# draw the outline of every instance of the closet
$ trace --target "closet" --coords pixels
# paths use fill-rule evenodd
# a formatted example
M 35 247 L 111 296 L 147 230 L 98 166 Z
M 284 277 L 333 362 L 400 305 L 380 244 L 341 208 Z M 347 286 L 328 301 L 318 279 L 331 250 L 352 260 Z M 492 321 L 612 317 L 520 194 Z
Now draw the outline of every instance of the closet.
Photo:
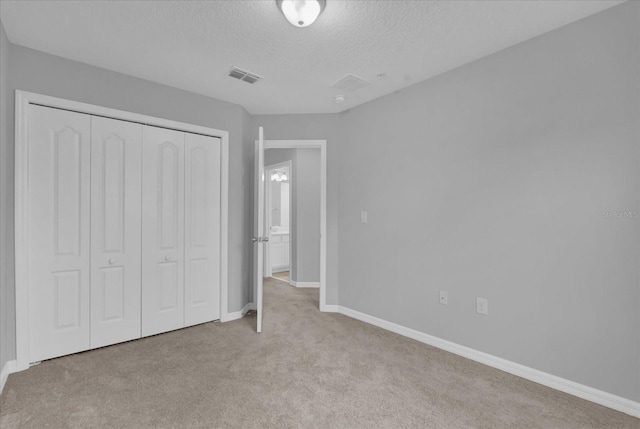
M 28 201 L 29 207 L 29 360 L 33 362 L 220 319 L 220 138 L 35 105 L 29 105 Z

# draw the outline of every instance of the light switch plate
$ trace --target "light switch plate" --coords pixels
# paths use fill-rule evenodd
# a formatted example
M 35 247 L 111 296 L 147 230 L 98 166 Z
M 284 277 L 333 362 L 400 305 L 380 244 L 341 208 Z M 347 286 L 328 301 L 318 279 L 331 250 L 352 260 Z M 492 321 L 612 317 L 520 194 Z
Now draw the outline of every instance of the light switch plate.
M 488 315 L 488 300 L 484 298 L 477 297 L 476 300 L 476 310 L 478 314 Z
M 362 211 L 361 214 L 361 223 L 367 223 L 368 221 L 368 213 L 366 211 Z

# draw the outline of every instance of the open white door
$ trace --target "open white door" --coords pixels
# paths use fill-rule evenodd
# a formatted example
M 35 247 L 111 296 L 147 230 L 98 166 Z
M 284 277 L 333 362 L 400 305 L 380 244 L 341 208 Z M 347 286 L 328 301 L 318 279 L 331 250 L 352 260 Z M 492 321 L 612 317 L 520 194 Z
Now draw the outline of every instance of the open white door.
M 263 128 L 259 126 L 259 137 L 256 143 L 255 159 L 254 202 L 255 211 L 254 216 L 254 234 L 253 238 L 254 248 L 254 299 L 256 304 L 257 316 L 257 332 L 260 333 L 262 329 L 263 307 L 263 264 L 264 250 L 263 246 L 268 240 L 264 230 L 264 143 Z

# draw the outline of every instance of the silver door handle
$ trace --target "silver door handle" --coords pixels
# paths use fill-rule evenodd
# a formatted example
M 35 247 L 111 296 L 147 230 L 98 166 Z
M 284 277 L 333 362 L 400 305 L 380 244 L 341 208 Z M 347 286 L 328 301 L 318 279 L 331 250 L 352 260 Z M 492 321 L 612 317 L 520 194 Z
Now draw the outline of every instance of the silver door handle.
M 253 243 L 255 243 L 259 241 L 257 237 L 253 237 L 252 240 Z
M 170 256 L 166 255 L 168 256 L 164 256 L 166 257 L 164 258 L 166 262 L 172 261 L 171 260 Z
M 110 258 L 108 261 L 109 264 L 112 265 L 116 262 L 115 261 L 113 258 Z

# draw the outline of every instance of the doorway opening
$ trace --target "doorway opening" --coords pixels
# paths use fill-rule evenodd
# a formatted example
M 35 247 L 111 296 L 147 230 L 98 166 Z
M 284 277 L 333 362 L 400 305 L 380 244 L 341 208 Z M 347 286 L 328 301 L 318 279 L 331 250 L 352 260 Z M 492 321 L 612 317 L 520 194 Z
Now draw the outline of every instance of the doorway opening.
M 254 286 L 253 290 L 254 304 L 257 311 L 257 332 L 262 332 L 263 282 L 266 271 L 265 266 L 269 266 L 264 255 L 268 248 L 269 239 L 267 235 L 271 225 L 267 223 L 265 213 L 266 182 L 271 181 L 264 166 L 270 167 L 287 159 L 265 161 L 265 151 L 273 149 L 287 149 L 296 150 L 300 153 L 307 153 L 311 150 L 318 154 L 318 167 L 316 167 L 316 176 L 319 180 L 319 202 L 318 216 L 315 221 L 316 240 L 317 246 L 316 254 L 319 261 L 316 271 L 317 275 L 315 281 L 306 281 L 305 272 L 298 266 L 296 253 L 297 243 L 305 239 L 295 232 L 297 217 L 294 210 L 296 188 L 299 178 L 296 174 L 296 161 L 292 161 L 292 168 L 290 172 L 292 179 L 289 188 L 291 199 L 290 203 L 289 232 L 290 247 L 289 254 L 290 277 L 289 282 L 292 286 L 301 287 L 315 287 L 319 289 L 319 311 L 329 311 L 326 301 L 326 217 L 326 187 L 327 173 L 326 140 L 263 140 L 263 130 L 259 126 L 259 138 L 256 142 L 255 172 L 256 176 L 255 199 L 254 236 L 252 240 L 256 245 L 254 249 Z M 271 268 L 271 275 L 275 272 Z
M 265 277 L 286 277 L 285 271 L 289 271 L 288 283 L 293 287 L 320 288 L 320 234 L 321 153 L 319 148 L 270 148 L 265 145 L 265 184 L 265 221 L 264 230 L 268 238 L 265 247 Z
M 267 245 L 265 246 L 264 277 L 270 277 L 290 284 L 292 278 L 291 271 L 293 267 L 291 254 L 294 229 L 291 224 L 293 208 L 293 193 L 292 160 L 281 162 L 265 166 L 265 229 L 268 239 Z M 269 156 L 268 150 L 265 154 L 265 164 Z

